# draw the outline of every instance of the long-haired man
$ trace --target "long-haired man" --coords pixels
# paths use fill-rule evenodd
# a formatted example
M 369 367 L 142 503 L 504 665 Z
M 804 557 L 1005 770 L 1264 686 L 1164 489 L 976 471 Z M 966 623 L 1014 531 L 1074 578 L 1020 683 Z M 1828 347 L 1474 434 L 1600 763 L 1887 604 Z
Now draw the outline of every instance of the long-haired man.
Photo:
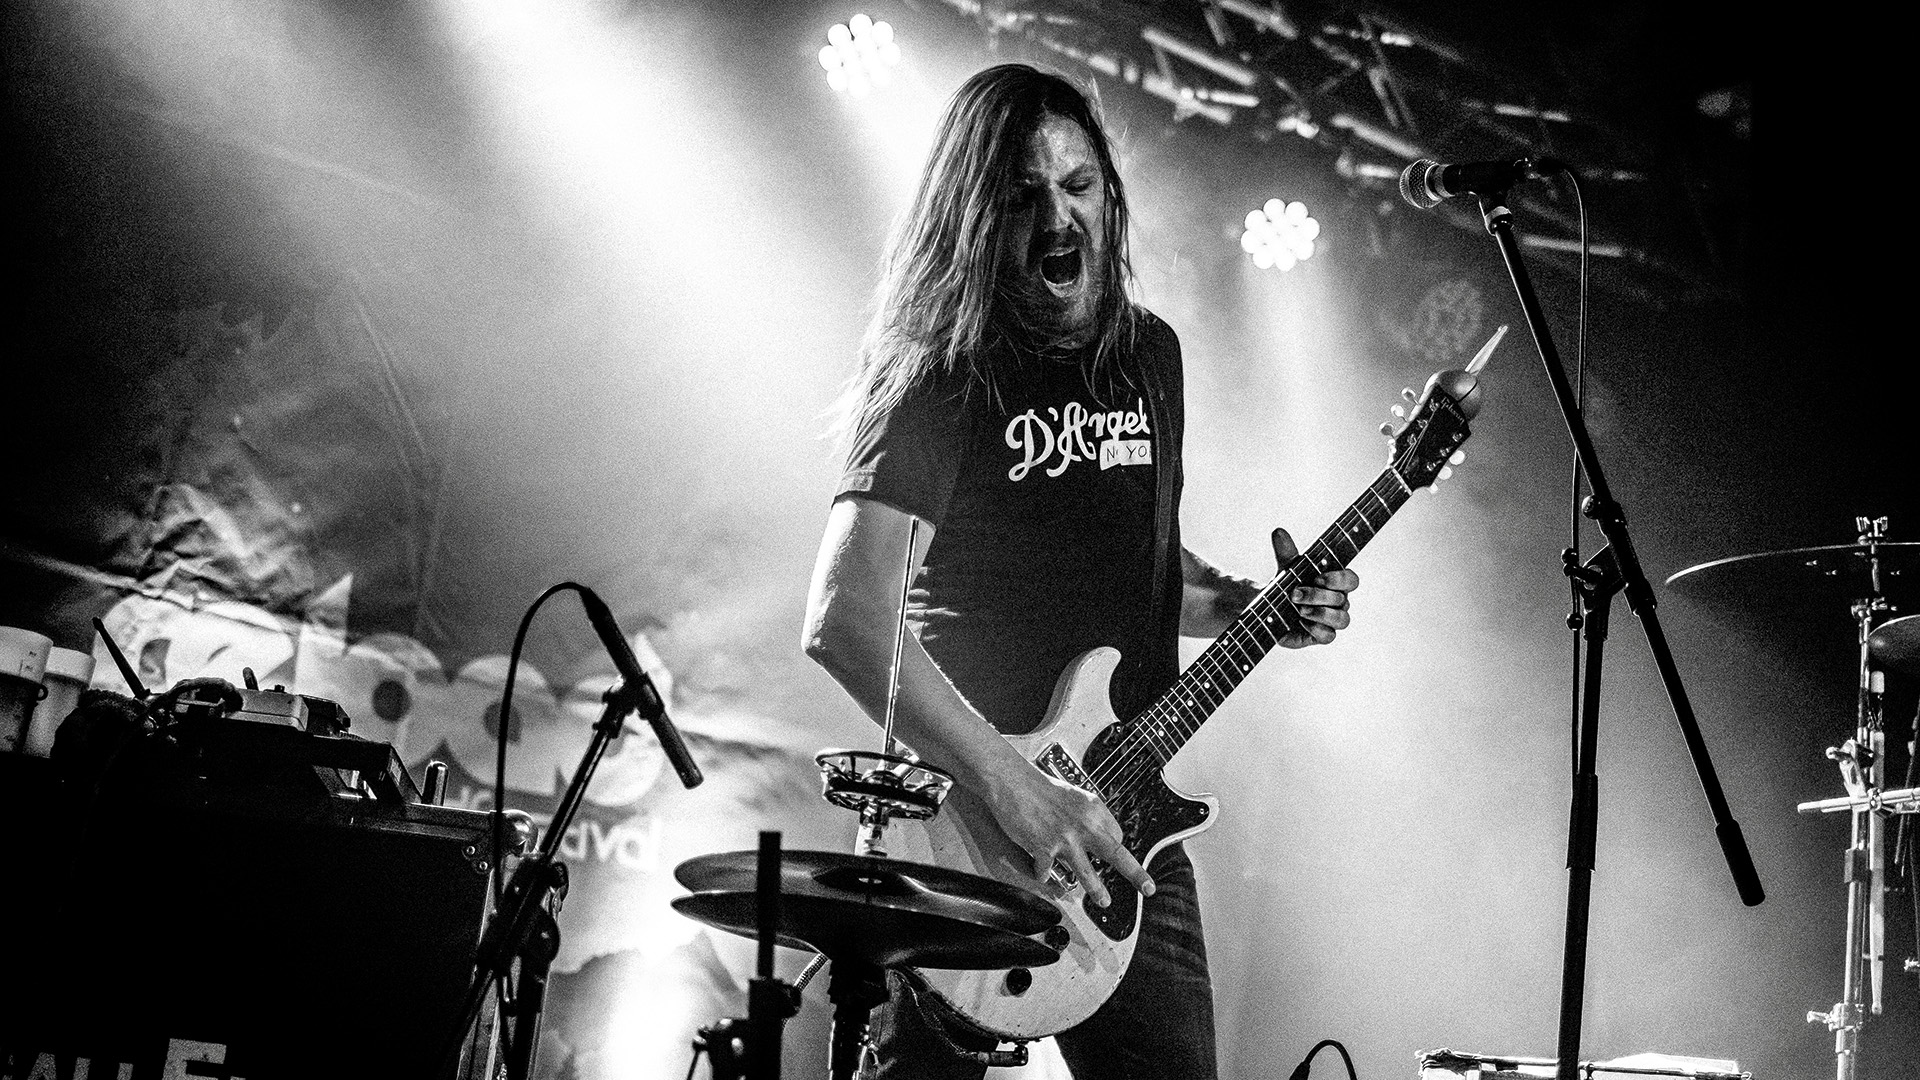
M 1124 845 L 1122 830 L 1100 798 L 1045 774 L 1000 736 L 1033 730 L 1044 717 L 1059 674 L 1075 657 L 1102 645 L 1120 650 L 1110 696 L 1119 717 L 1132 717 L 1178 677 L 1177 636 L 1217 636 L 1259 590 L 1255 581 L 1222 573 L 1180 545 L 1177 514 L 1183 417 L 1179 343 L 1172 329 L 1132 299 L 1126 194 L 1104 126 L 1089 96 L 1064 77 L 1009 63 L 978 72 L 958 90 L 945 112 L 913 202 L 889 242 L 877 302 L 842 423 L 847 462 L 824 530 L 802 642 L 872 718 L 886 715 L 901 574 L 912 573 L 912 622 L 899 665 L 894 722 L 903 742 L 953 774 L 966 803 L 1032 858 L 1034 889 L 1064 865 L 1098 905 L 1112 900 L 1094 861 L 1108 864 L 1145 897 L 1135 956 L 1119 986 L 1092 1017 L 1057 1038 L 1077 1078 L 1206 1078 L 1216 1075 L 1211 994 L 1191 863 L 1176 843 L 1143 868 Z M 880 1078 L 981 1077 L 980 1051 L 996 1043 L 895 976 L 890 1000 L 872 1018 Z M 1282 645 L 1325 643 L 1348 624 L 1347 597 L 1358 579 L 1344 568 L 1309 580 L 1293 597 L 1306 621 Z M 1291 539 L 1276 529 L 1273 548 L 1284 565 L 1296 555 Z

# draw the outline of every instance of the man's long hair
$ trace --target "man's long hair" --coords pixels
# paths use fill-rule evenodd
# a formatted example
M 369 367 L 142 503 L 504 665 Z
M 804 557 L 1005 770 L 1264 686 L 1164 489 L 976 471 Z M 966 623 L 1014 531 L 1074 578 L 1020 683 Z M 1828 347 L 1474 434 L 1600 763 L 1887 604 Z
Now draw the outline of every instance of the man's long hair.
M 956 92 L 941 121 L 913 202 L 890 238 L 877 295 L 876 310 L 861 344 L 860 361 L 841 420 L 844 434 L 857 429 L 864 418 L 895 407 L 914 385 L 931 377 L 960 375 L 968 392 L 997 393 L 996 379 L 1010 373 L 996 369 L 1020 354 L 1046 350 L 1049 342 L 1023 318 L 1018 283 L 1001 281 L 999 254 L 1015 177 L 1033 133 L 1048 115 L 1070 120 L 1083 128 L 1098 160 L 1105 188 L 1103 265 L 1085 269 L 1099 284 L 1089 345 L 1095 374 L 1113 369 L 1119 351 L 1130 343 L 1136 322 L 1127 239 L 1129 217 L 1124 191 L 1105 129 L 1088 94 L 1063 77 L 1023 64 L 1002 64 L 976 73 Z

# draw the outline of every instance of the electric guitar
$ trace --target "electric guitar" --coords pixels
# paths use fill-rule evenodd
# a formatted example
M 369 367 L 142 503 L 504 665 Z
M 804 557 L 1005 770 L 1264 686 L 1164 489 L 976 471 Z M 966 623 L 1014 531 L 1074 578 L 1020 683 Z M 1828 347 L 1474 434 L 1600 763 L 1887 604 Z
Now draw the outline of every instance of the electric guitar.
M 1163 767 L 1282 637 L 1304 626 L 1289 596 L 1301 579 L 1346 566 L 1416 490 L 1431 484 L 1457 459 L 1479 405 L 1478 373 L 1502 335 L 1497 332 L 1466 369 L 1435 373 L 1398 431 L 1382 427 L 1391 437 L 1390 464 L 1311 546 L 1281 571 L 1155 702 L 1127 724 L 1118 722 L 1109 701 L 1108 684 L 1121 655 L 1114 648 L 1096 648 L 1075 659 L 1062 674 L 1041 727 L 1009 740 L 1043 771 L 1099 795 L 1124 829 L 1126 849 L 1143 865 L 1170 843 L 1199 833 L 1211 824 L 1220 804 L 1213 795 L 1186 796 L 1165 784 Z M 977 1027 L 1005 1039 L 1025 1041 L 1066 1030 L 1091 1015 L 1110 995 L 1130 963 L 1137 938 L 1141 897 L 1115 869 L 1098 865 L 1113 903 L 1105 909 L 1094 905 L 1078 882 L 1055 892 L 1065 916 L 1044 940 L 1061 952 L 1059 961 L 1031 969 L 988 970 L 908 969 L 921 986 Z M 955 787 L 940 813 L 927 820 L 895 822 L 888 831 L 889 855 L 1035 888 L 1030 856 L 1009 840 L 970 793 Z

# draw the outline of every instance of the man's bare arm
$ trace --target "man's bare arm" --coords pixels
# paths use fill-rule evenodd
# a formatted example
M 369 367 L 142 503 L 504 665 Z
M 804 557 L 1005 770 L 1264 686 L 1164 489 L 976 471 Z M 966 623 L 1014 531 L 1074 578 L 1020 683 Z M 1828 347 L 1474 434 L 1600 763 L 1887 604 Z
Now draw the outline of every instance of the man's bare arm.
M 1123 834 L 1110 812 L 1095 796 L 1052 778 L 1027 761 L 957 691 L 910 633 L 903 643 L 895 716 L 896 736 L 927 760 L 953 773 L 956 783 L 980 797 L 1001 829 L 1034 859 L 1034 878 L 1043 880 L 1057 860 L 1066 864 L 1100 904 L 1110 900 L 1090 860 L 1095 857 L 1115 867 L 1146 895 L 1154 890 L 1147 873 L 1123 846 Z M 821 664 L 875 722 L 884 721 L 903 572 L 907 570 L 910 517 L 905 512 L 861 496 L 845 496 L 835 502 L 822 540 L 811 585 L 802 644 L 807 654 Z M 919 531 L 929 537 L 933 527 L 922 522 Z

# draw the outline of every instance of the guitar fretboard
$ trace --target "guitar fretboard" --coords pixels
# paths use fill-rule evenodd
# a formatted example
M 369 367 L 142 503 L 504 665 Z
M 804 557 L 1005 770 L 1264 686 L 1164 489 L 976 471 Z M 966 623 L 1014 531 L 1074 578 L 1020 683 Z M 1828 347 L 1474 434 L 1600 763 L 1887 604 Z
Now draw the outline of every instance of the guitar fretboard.
M 1125 789 L 1141 777 L 1155 776 L 1265 656 L 1287 635 L 1302 630 L 1304 625 L 1290 594 L 1303 578 L 1345 567 L 1408 499 L 1413 491 L 1394 468 L 1388 468 L 1292 563 L 1281 571 L 1155 702 L 1127 726 L 1126 736 L 1094 771 L 1093 780 L 1110 802 L 1125 801 Z

